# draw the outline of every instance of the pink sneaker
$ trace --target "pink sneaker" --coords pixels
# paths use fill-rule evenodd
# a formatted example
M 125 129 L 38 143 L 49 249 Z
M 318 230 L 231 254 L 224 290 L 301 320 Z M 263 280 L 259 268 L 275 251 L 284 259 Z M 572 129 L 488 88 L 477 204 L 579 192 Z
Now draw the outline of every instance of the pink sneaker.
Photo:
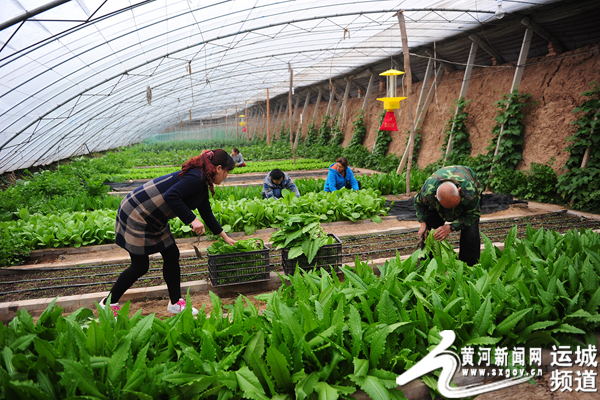
M 170 300 L 167 309 L 167 311 L 171 313 L 178 313 L 184 310 L 186 306 L 186 301 L 182 298 L 180 298 L 178 302 L 173 304 L 171 304 Z M 198 314 L 198 310 L 192 307 L 192 313 L 194 317 Z
M 112 303 L 111 302 L 110 307 L 113 311 L 115 318 L 117 318 L 117 314 L 120 309 L 119 303 L 118 302 L 116 303 Z M 104 310 L 106 306 L 105 303 L 105 302 L 107 298 L 103 298 L 99 304 Z

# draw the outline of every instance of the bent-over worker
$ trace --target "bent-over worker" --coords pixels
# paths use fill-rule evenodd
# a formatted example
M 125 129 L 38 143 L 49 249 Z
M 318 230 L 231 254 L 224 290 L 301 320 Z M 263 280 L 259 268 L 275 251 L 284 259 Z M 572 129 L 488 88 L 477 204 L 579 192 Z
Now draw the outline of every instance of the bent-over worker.
M 477 263 L 480 256 L 480 245 L 479 222 L 481 214 L 480 202 L 482 189 L 474 172 L 466 166 L 450 166 L 439 169 L 428 178 L 415 198 L 415 207 L 418 220 L 421 224 L 418 234 L 420 239 L 430 230 L 435 228 L 434 238 L 440 241 L 446 238 L 451 231 L 461 231 L 460 242 L 459 259 L 471 266 Z

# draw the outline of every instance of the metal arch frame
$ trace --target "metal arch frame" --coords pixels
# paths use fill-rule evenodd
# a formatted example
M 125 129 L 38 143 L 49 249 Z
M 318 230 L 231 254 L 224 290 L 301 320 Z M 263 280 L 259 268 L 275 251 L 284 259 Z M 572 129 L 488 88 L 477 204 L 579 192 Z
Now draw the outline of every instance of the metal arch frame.
M 142 67 L 148 64 L 165 58 L 167 56 L 163 55 L 144 63 L 138 65 L 124 72 L 129 72 Z M 105 80 L 87 89 L 88 92 L 93 89 L 109 81 L 114 79 L 119 76 L 123 75 L 125 73 L 121 73 Z M 81 92 L 64 101 L 60 106 L 65 104 L 72 100 L 76 97 L 85 93 L 86 92 Z M 187 46 L 179 50 L 173 54 L 184 51 L 196 46 L 195 44 L 191 46 Z M 56 108 L 52 108 L 39 118 L 43 118 L 52 112 L 56 110 Z M 76 86 L 76 84 L 71 85 L 71 86 L 64 88 L 61 93 L 72 88 L 74 86 Z M 19 132 L 17 135 L 21 133 L 27 129 L 32 125 L 30 124 Z M 35 95 L 48 88 L 49 86 L 33 94 Z M 320 51 L 331 51 L 331 49 L 320 49 Z M 8 144 L 12 139 L 11 137 L 4 145 Z M 348 50 L 355 49 L 357 48 L 355 47 L 351 48 L 348 48 Z M 107 66 L 105 69 L 112 68 Z M 69 59 L 62 62 L 66 62 L 71 59 Z M 26 81 L 22 84 L 29 82 L 30 81 Z M 136 55 L 129 58 L 136 57 Z M 281 24 L 286 24 L 285 22 Z M 80 71 L 77 70 L 73 72 Z M 212 41 L 217 39 L 213 39 Z M 36 122 L 34 121 L 32 124 Z
M 92 52 L 98 48 L 113 41 L 118 40 L 128 35 L 141 29 L 139 28 L 121 35 L 113 38 L 107 42 L 93 46 L 71 57 L 64 60 L 57 64 L 52 65 L 52 68 L 49 68 L 45 71 L 22 82 L 11 90 L 15 90 L 28 83 L 50 70 L 81 56 L 87 53 Z M 204 44 L 239 34 L 251 33 L 251 32 L 275 26 L 284 25 L 288 25 L 296 21 L 284 22 L 277 24 L 273 24 L 266 26 L 250 29 L 249 30 L 217 37 L 211 40 L 198 43 L 198 45 Z M 142 44 L 157 39 L 166 34 L 162 34 L 153 36 L 148 38 L 142 42 L 137 42 L 129 46 L 120 49 L 119 52 L 123 52 Z M 194 26 L 196 24 L 190 24 L 165 33 L 173 32 Z M 135 67 L 133 69 L 139 68 L 165 56 L 165 55 L 162 56 Z M 171 54 L 175 54 L 196 46 L 186 46 L 186 47 L 176 51 Z M 162 23 L 174 17 L 170 17 L 156 22 L 148 26 Z M 73 71 L 73 73 L 77 73 L 85 68 L 89 68 L 93 63 Z M 138 53 L 124 60 L 125 61 L 140 55 L 143 53 Z M 348 15 L 361 15 L 367 12 L 360 12 L 353 14 Z M 305 20 L 313 20 L 319 18 L 314 17 Z M 162 46 L 158 46 L 148 51 L 151 51 L 156 49 Z M 326 16 L 322 19 L 333 18 L 330 16 Z M 39 93 L 44 89 L 32 94 L 32 96 Z M 11 61 L 1 66 L 7 65 L 14 60 Z M 371 13 L 378 13 L 378 11 L 372 11 Z M 236 24 L 234 23 L 227 25 L 232 26 Z M 50 87 L 50 84 L 43 89 Z M 389 24 L 393 25 L 395 24 L 391 23 Z M 174 41 L 169 43 L 174 43 Z
M 0 31 L 1 31 L 13 25 L 26 20 L 34 16 L 54 8 L 72 0 L 54 0 L 49 3 L 45 4 L 30 11 L 25 11 L 25 13 L 19 15 L 1 23 L 0 24 Z
M 196 45 L 188 46 L 182 48 L 170 54 L 175 54 L 186 50 L 201 44 L 209 43 L 223 38 L 256 31 L 275 26 L 287 25 L 303 21 L 339 17 L 345 15 L 357 15 L 390 12 L 387 10 L 382 11 L 373 11 L 339 14 L 328 16 L 311 17 L 309 18 L 293 20 L 254 28 L 218 37 Z M 122 73 L 106 80 L 73 96 L 58 106 L 48 111 L 42 116 L 28 125 L 6 142 L 3 146 L 4 147 L 10 143 L 13 139 L 28 129 L 35 123 L 42 119 L 50 113 L 63 106 L 74 99 L 78 96 L 81 96 L 92 89 L 123 75 Z M 163 55 L 152 60 L 141 64 L 128 70 L 129 71 L 142 67 L 150 63 L 169 56 L 167 55 Z M 440 10 L 445 11 L 465 12 L 467 10 L 456 10 Z M 427 9 L 418 9 L 413 11 L 427 11 Z M 73 129 L 69 134 L 78 129 L 81 125 L 78 127 Z M 108 107 L 106 111 L 110 110 L 113 107 Z M 160 36 L 154 37 L 144 41 L 150 40 Z M 139 53 L 132 57 L 138 56 L 142 53 Z M 70 89 L 74 86 L 71 86 L 64 90 Z M 483 11 L 482 11 L 482 13 L 492 13 Z M 92 121 L 92 118 L 85 122 Z M 139 43 L 135 43 L 136 47 Z M 176 18 L 174 16 L 169 18 Z M 128 34 L 132 32 L 131 30 Z
M 47 72 L 48 71 L 72 60 L 86 53 L 94 50 L 103 45 L 101 44 L 90 48 L 71 57 L 66 59 L 43 72 L 27 80 L 22 82 L 11 90 L 16 90 Z M 140 64 L 125 71 L 125 72 L 129 72 L 136 69 L 140 68 L 155 61 L 168 57 L 168 53 L 167 55 L 162 55 L 154 59 L 150 60 L 145 63 Z M 195 45 L 191 46 L 187 46 L 170 54 L 175 54 L 192 48 L 202 44 L 211 42 L 220 39 L 218 38 L 212 40 Z M 53 81 L 53 83 L 48 85 L 34 93 L 29 97 L 35 96 L 54 85 L 58 81 Z M 88 68 L 93 64 L 90 64 L 75 70 L 72 74 L 79 72 L 86 68 Z M 128 58 L 124 59 L 123 61 L 129 60 L 140 55 L 141 53 L 135 54 L 137 55 L 132 55 Z M 137 43 L 135 44 L 121 49 L 121 51 L 125 51 L 130 48 L 138 45 Z M 153 40 L 161 36 L 155 36 L 143 41 L 145 42 Z M 150 51 L 155 50 L 163 46 L 158 44 L 157 46 L 149 50 Z M 71 88 L 77 84 L 73 84 L 63 90 L 63 92 Z M 100 73 L 112 67 L 112 65 L 107 67 L 100 71 Z M 23 102 L 20 102 L 10 109 L 7 112 L 13 109 L 17 106 Z M 119 39 L 125 35 L 122 35 L 114 39 Z M 107 81 L 112 79 L 113 78 L 108 78 Z M 43 116 L 44 118 L 47 114 Z M 327 51 L 328 49 L 323 50 Z M 79 93 L 82 94 L 83 92 Z
M 90 91 L 111 81 L 122 78 L 125 73 L 121 73 L 105 80 L 89 88 L 88 91 Z M 82 92 L 73 96 L 69 99 L 59 105 L 59 108 L 72 101 L 77 97 L 81 98 L 81 97 L 86 95 L 86 93 Z M 324 51 L 328 51 L 330 49 L 318 49 L 314 50 L 309 50 L 303 51 L 303 53 L 318 52 Z M 67 90 L 71 89 L 79 83 L 76 83 L 68 87 L 64 87 L 61 93 Z M 56 107 L 47 112 L 47 113 L 40 118 L 43 118 L 57 109 Z M 229 64 L 224 65 L 234 65 L 239 64 L 241 60 L 236 60 Z M 263 59 L 274 56 L 273 55 L 269 56 L 256 57 L 253 59 Z M 139 85 L 143 79 L 140 79 L 140 81 L 132 83 L 131 85 Z M 274 55 L 277 57 L 287 53 L 282 53 Z M 159 71 L 159 72 L 156 76 L 162 75 L 163 71 Z M 171 68 L 171 66 L 165 66 L 166 69 Z M 205 70 L 202 70 L 197 73 L 205 72 Z M 346 49 L 350 50 L 353 48 L 348 48 Z M 95 95 L 90 95 L 91 98 Z M 28 130 L 28 127 L 24 128 Z M 150 62 L 157 61 L 154 60 Z M 101 96 L 100 94 L 96 96 Z M 69 115 L 72 116 L 73 114 Z M 223 65 L 220 66 L 223 67 Z
M 44 46 L 46 42 L 57 39 L 83 28 L 90 24 L 96 23 L 119 14 L 156 1 L 157 0 L 146 0 L 139 3 L 134 4 L 101 16 L 95 19 L 86 21 L 79 25 L 70 28 L 62 32 L 53 35 L 17 51 L 14 53 L 0 59 L 0 63 L 9 58 L 18 55 L 15 59 L 19 58 L 29 53 L 21 54 L 19 53 L 24 52 L 29 49 L 31 51 L 35 50 L 42 46 Z M 54 8 L 64 3 L 62 3 L 51 8 Z M 15 24 L 13 24 L 6 27 L 7 28 Z M 72 1 L 70 0 L 66 0 L 65 2 Z M 4 29 L 3 27 L 0 31 Z
M 184 79 L 184 76 L 177 76 L 179 77 L 172 78 L 169 80 L 164 80 L 161 82 L 156 86 L 154 87 L 159 87 L 164 85 L 168 85 L 170 83 L 175 82 L 179 80 Z M 79 110 L 74 113 L 72 108 L 69 112 L 69 118 L 77 116 L 83 110 L 90 106 L 84 106 L 84 108 Z M 318 52 L 322 50 L 320 49 L 314 49 L 312 50 L 308 50 L 303 53 Z M 239 64 L 239 61 L 237 61 L 230 63 L 225 65 L 225 66 L 230 66 L 228 65 L 234 66 Z M 126 90 L 128 91 L 126 92 L 118 92 L 113 95 L 119 95 L 125 93 L 125 95 L 129 94 L 127 92 L 133 92 L 130 90 Z M 141 84 L 143 84 L 140 79 L 140 82 L 135 82 L 131 84 L 134 85 L 139 86 L 141 82 Z M 281 54 L 276 54 L 276 56 L 280 56 L 286 54 L 296 54 L 294 53 L 279 53 Z M 218 80 L 226 79 L 228 77 L 220 77 L 222 78 L 218 78 Z M 266 72 L 279 70 L 277 69 L 273 69 L 266 71 Z M 241 71 L 240 75 L 245 75 L 244 71 Z M 186 99 L 188 98 L 184 97 L 179 96 L 180 99 Z M 85 103 L 81 102 L 77 102 L 81 106 Z M 57 117 L 57 119 L 63 119 L 66 117 Z M 264 56 L 262 58 L 268 58 L 271 56 Z M 109 79 L 115 81 L 116 77 Z M 122 100 L 125 101 L 131 99 L 131 97 L 127 98 L 129 99 Z M 92 113 L 96 112 L 95 110 L 91 110 Z M 260 59 L 260 57 L 256 57 L 256 59 Z M 205 71 L 201 71 L 197 73 L 201 73 Z M 132 91 L 137 94 L 137 91 Z M 83 115 L 84 119 L 87 116 Z M 82 95 L 78 97 L 81 99 Z M 76 130 L 78 127 L 72 129 Z M 92 98 L 95 96 L 89 96 Z M 222 68 L 224 65 L 221 65 Z M 103 84 L 102 82 L 101 85 Z M 66 109 L 65 112 L 67 111 Z
M 107 112 L 109 112 L 115 107 L 121 107 L 124 103 L 137 104 L 127 109 L 122 110 L 123 114 L 130 114 L 137 111 L 145 106 L 144 102 L 133 103 L 129 101 L 139 94 L 136 92 L 135 94 L 123 99 L 111 107 L 100 109 L 98 114 L 97 110 L 92 109 L 88 111 L 88 115 L 99 116 Z M 62 136 L 61 141 L 75 132 L 82 126 L 88 124 L 93 121 L 93 117 L 81 121 L 82 122 L 77 126 L 73 127 L 71 131 L 63 135 Z M 160 86 L 168 85 L 173 82 L 182 79 L 182 77 L 176 77 L 161 83 Z M 54 146 L 53 145 L 33 163 L 36 163 L 43 159 L 46 155 Z M 100 105 L 95 104 L 86 106 L 84 109 L 78 111 L 70 115 L 74 116 L 81 112 L 86 108 L 95 106 L 100 107 Z M 37 148 L 44 145 L 48 141 L 42 141 L 37 147 L 30 150 L 29 154 Z M 83 139 L 88 140 L 95 135 L 95 131 L 91 130 L 88 134 L 92 136 Z M 187 101 L 192 95 L 190 94 L 186 96 L 180 96 L 179 98 Z M 111 124 L 98 127 L 98 130 L 107 129 Z M 204 93 L 202 97 L 206 98 L 211 95 L 215 91 L 208 93 Z M 160 118 L 160 113 L 151 117 L 155 119 Z M 245 71 L 240 71 L 239 75 L 244 75 Z M 157 99 L 165 98 L 168 96 L 157 97 Z M 227 79 L 231 77 L 222 77 L 221 79 Z M 260 86 L 260 81 L 256 83 Z M 104 117 L 96 119 L 106 119 Z M 81 147 L 76 144 L 77 148 Z M 283 69 L 287 72 L 287 68 Z
M 132 103 L 130 100 L 138 93 L 123 99 L 117 103 L 110 107 L 101 109 L 99 113 L 92 110 L 89 111 L 89 115 L 99 116 L 105 113 L 116 112 L 117 109 L 126 103 L 135 104 L 132 108 L 124 109 L 116 116 L 115 114 L 106 117 L 96 118 L 96 120 L 110 119 L 114 117 L 115 121 L 108 124 L 100 126 L 95 130 L 90 130 L 88 136 L 82 138 L 78 136 L 77 139 L 81 139 L 80 142 L 84 142 L 89 140 L 102 130 L 110 129 L 110 127 L 115 122 L 120 122 L 123 116 L 130 114 L 139 110 L 145 106 L 144 102 Z M 62 140 L 76 131 L 82 126 L 91 123 L 95 118 L 88 118 L 75 127 L 60 139 L 62 142 Z M 41 141 L 26 153 L 27 156 L 47 143 L 51 138 L 50 136 L 47 140 Z M 57 142 L 56 141 L 50 148 L 35 161 L 33 163 L 34 165 L 44 158 L 49 151 L 54 148 Z M 177 80 L 181 80 L 181 77 L 177 77 L 162 83 L 162 85 L 167 85 Z M 161 112 L 153 114 L 151 119 L 160 119 L 162 113 Z M 81 144 L 72 142 L 72 147 L 79 148 Z M 8 158 L 3 161 L 7 162 L 10 161 L 16 154 L 12 158 Z M 160 108 L 164 108 L 169 105 L 165 105 Z M 190 96 L 182 98 L 185 100 Z M 41 136 L 47 133 L 40 133 Z M 94 147 L 91 151 L 96 151 Z M 54 126 L 49 128 L 50 129 L 54 128 Z M 116 134 L 117 132 L 112 132 Z

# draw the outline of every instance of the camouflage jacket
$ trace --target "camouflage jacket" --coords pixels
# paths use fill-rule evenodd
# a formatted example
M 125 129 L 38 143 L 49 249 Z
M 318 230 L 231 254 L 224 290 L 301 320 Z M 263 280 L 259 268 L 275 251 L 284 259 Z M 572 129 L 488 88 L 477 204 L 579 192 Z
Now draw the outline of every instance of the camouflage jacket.
M 440 169 L 431 175 L 425 182 L 423 186 L 415 198 L 415 207 L 418 221 L 423 223 L 430 206 L 434 208 L 445 221 L 455 221 L 451 223 L 455 230 L 459 230 L 471 225 L 479 219 L 481 215 L 481 211 L 480 202 L 482 189 L 480 184 L 477 179 L 476 175 L 470 168 L 463 166 L 449 166 Z M 452 182 L 460 188 L 461 202 L 453 209 L 444 209 L 435 197 L 437 189 L 442 183 L 448 181 Z

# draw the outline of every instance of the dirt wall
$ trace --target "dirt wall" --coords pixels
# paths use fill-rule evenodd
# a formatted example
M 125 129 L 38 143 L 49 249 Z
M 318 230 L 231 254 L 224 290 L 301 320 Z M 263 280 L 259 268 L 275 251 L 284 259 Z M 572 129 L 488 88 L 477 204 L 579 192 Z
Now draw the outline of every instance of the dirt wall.
M 558 173 L 569 156 L 564 150 L 567 145 L 565 138 L 573 133 L 571 122 L 576 119 L 573 109 L 582 103 L 581 93 L 590 89 L 590 81 L 600 81 L 600 44 L 557 55 L 528 59 L 519 92 L 531 94 L 531 100 L 538 102 L 536 106 L 526 109 L 526 126 L 523 159 L 518 168 L 527 170 L 532 162 L 545 163 L 555 157 L 554 168 Z M 493 104 L 510 91 L 515 70 L 514 65 L 505 64 L 493 67 L 474 67 L 467 95 L 467 100 L 472 100 L 466 107 L 469 117 L 467 125 L 472 145 L 472 157 L 484 151 L 492 135 L 492 129 L 495 123 L 496 108 Z M 454 114 L 454 102 L 460 92 L 464 71 L 446 71 L 437 87 L 437 92 L 422 123 L 422 142 L 417 164 L 422 167 L 441 158 L 442 137 L 446 121 Z M 375 98 L 384 96 L 375 89 L 368 100 L 365 116 L 367 133 L 364 144 L 371 151 L 378 129 L 378 118 L 382 110 L 382 103 Z M 390 145 L 390 152 L 399 155 L 404 151 L 408 130 L 408 99 L 400 102 L 398 125 L 399 131 L 392 134 L 393 139 Z M 349 98 L 342 126 L 345 135 L 344 146 L 348 143 L 352 135 L 352 123 L 363 104 L 364 98 Z M 309 123 L 314 114 L 315 104 L 310 104 L 307 108 L 301 135 L 306 136 Z M 416 107 L 422 82 L 412 84 L 413 111 Z M 321 101 L 317 114 L 317 128 L 327 109 L 328 101 Z M 298 128 L 302 107 L 298 110 L 294 123 L 294 133 Z M 334 101 L 332 105 L 332 113 L 338 103 Z M 406 96 L 406 86 L 401 90 Z

